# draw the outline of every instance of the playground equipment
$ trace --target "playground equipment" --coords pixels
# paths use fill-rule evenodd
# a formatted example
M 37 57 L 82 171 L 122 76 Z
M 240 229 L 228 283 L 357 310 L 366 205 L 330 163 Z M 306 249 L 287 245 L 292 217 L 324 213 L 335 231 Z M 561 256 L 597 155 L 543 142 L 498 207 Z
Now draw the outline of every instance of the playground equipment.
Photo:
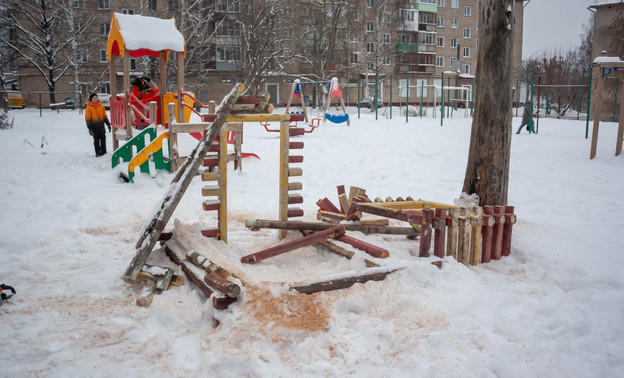
M 330 83 L 329 89 L 326 101 L 325 113 L 322 120 L 327 120 L 333 123 L 341 124 L 345 122 L 350 126 L 350 121 L 349 116 L 346 111 L 346 108 L 342 94 L 339 83 L 337 78 L 333 77 Z M 342 114 L 336 114 L 336 115 L 328 113 L 332 98 L 338 98 L 340 102 L 343 112 Z
M 615 70 L 624 69 L 624 62 L 618 57 L 596 57 L 591 67 L 598 69 L 598 81 L 596 86 L 596 90 L 591 97 L 594 104 L 592 140 L 591 143 L 590 160 L 594 158 L 596 153 L 602 102 L 604 79 Z M 621 102 L 620 115 L 616 140 L 616 145 L 615 156 L 620 156 L 622 149 L 622 141 L 624 137 L 624 94 Z
M 290 94 L 287 104 L 285 113 L 290 115 L 290 109 L 294 98 L 299 98 L 300 102 L 300 105 L 303 110 L 304 119 L 306 123 L 309 123 L 308 118 L 306 106 L 303 97 L 303 90 L 302 85 L 297 78 L 293 83 Z

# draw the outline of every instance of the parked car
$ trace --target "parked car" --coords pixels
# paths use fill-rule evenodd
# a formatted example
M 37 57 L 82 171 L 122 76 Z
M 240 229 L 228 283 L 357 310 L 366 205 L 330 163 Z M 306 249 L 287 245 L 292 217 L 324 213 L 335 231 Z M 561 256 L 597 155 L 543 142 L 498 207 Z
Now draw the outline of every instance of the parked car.
M 98 98 L 100 102 L 107 110 L 110 109 L 110 99 L 111 95 L 106 93 L 97 93 Z
M 363 108 L 371 108 L 371 106 L 373 103 L 370 98 L 363 98 L 360 102 L 360 107 Z M 379 99 L 378 98 L 377 104 L 377 108 L 383 106 L 383 102 Z
M 67 109 L 76 109 L 75 99 L 72 97 L 68 97 L 64 99 L 64 108 Z
M 8 100 L 10 108 L 17 108 L 22 109 L 26 106 L 25 105 L 23 94 L 19 91 L 9 90 L 8 92 L 7 90 Z

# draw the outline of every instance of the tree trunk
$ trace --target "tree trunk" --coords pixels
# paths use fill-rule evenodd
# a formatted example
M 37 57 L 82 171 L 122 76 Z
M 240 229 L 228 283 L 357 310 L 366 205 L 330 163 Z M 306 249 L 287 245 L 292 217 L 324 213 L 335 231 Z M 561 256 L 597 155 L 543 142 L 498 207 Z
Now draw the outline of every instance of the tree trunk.
M 476 75 L 476 91 L 475 110 L 472 127 L 469 154 L 463 189 L 468 194 L 476 193 L 480 199 L 480 205 L 505 205 L 507 201 L 509 175 L 512 111 L 512 70 L 513 32 L 512 1 L 482 0 L 480 12 L 479 48 Z

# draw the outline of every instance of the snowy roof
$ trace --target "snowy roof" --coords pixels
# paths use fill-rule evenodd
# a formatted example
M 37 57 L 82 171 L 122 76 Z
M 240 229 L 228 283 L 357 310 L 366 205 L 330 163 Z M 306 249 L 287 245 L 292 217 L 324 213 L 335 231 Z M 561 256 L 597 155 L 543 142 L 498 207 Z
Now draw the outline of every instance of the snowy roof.
M 184 38 L 176 27 L 174 18 L 166 19 L 137 15 L 131 15 L 118 13 L 114 12 L 111 24 L 111 29 L 108 37 L 107 46 L 107 55 L 109 60 L 115 56 L 124 56 L 126 49 L 131 57 L 138 57 L 146 55 L 158 57 L 160 52 L 165 51 L 185 52 L 185 47 Z
M 596 65 L 601 66 L 622 67 L 624 66 L 624 61 L 621 60 L 620 57 L 614 56 L 616 57 L 604 56 L 599 56 L 594 59 L 593 64 Z

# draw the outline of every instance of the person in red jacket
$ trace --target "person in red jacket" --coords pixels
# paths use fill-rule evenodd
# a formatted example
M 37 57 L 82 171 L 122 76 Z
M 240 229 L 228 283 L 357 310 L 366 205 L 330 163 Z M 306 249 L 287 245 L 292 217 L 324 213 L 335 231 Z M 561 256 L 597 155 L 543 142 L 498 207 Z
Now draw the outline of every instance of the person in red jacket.
M 94 142 L 95 153 L 96 157 L 102 156 L 106 154 L 106 136 L 105 123 L 108 127 L 109 133 L 112 130 L 110 122 L 107 117 L 105 108 L 99 101 L 97 94 L 91 93 L 88 98 L 89 100 L 85 112 L 85 119 L 90 135 L 92 135 Z
M 158 87 L 148 76 L 144 76 L 135 78 L 131 83 L 133 95 L 137 97 L 140 101 L 146 104 L 151 101 L 156 101 L 156 98 L 160 92 Z

